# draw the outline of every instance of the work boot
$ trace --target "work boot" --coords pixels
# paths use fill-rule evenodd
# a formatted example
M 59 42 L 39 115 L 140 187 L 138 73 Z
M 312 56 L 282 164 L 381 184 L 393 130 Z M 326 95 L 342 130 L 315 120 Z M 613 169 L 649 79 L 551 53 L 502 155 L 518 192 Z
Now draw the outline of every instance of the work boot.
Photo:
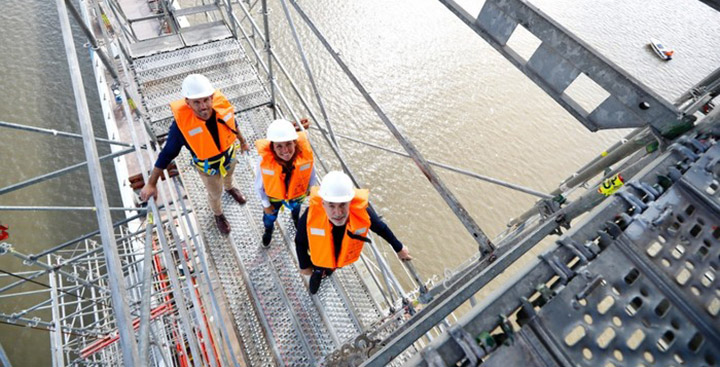
M 323 272 L 322 270 L 315 269 L 310 277 L 309 284 L 309 291 L 311 295 L 312 295 L 316 294 L 319 289 L 322 278 Z
M 270 244 L 272 240 L 272 235 L 274 228 L 275 227 L 266 227 L 264 233 L 262 237 L 262 240 L 263 246 L 267 248 Z
M 235 201 L 242 205 L 246 203 L 246 199 L 240 191 L 240 190 L 236 188 L 233 188 L 229 190 L 226 190 L 227 193 L 233 197 Z
M 220 214 L 222 215 L 216 215 L 215 218 L 216 224 L 218 229 L 221 233 L 226 235 L 230 233 L 230 225 L 224 214 Z

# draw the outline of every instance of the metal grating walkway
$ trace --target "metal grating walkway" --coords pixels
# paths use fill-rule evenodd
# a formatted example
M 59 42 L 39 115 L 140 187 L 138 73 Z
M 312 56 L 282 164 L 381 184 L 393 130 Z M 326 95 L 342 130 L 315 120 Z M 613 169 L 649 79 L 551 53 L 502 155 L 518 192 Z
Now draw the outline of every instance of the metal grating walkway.
M 251 365 L 285 365 L 308 366 L 322 364 L 325 356 L 356 336 L 381 317 L 381 312 L 354 266 L 341 269 L 324 282 L 316 298 L 309 295 L 305 281 L 299 274 L 294 252 L 294 228 L 288 213 L 281 214 L 270 249 L 262 249 L 261 238 L 263 230 L 261 205 L 253 190 L 254 168 L 259 158 L 255 151 L 239 156 L 234 176 L 236 184 L 249 200 L 241 207 L 227 194 L 223 199 L 223 208 L 233 230 L 229 236 L 222 236 L 216 229 L 213 216 L 208 207 L 205 188 L 190 162 L 190 154 L 184 150 L 176 161 L 186 190 L 202 228 L 205 242 L 213 259 L 248 360 Z M 203 73 L 222 91 L 240 112 L 236 117 L 243 134 L 251 145 L 257 138 L 263 138 L 268 124 L 272 121 L 271 111 L 265 106 L 270 98 L 236 40 L 223 40 L 135 60 L 134 69 L 151 125 L 160 135 L 165 133 L 171 119 L 168 103 L 179 96 L 182 79 L 189 73 Z
M 717 366 L 720 361 L 720 290 L 717 282 L 720 254 L 720 145 L 704 138 L 682 140 L 670 147 L 669 152 L 644 172 L 644 178 L 631 181 L 601 210 L 587 220 L 584 225 L 560 240 L 565 246 L 544 257 L 554 266 L 562 284 L 557 293 L 535 313 L 528 304 L 522 307 L 528 317 L 510 345 L 501 347 L 482 364 L 490 366 L 524 365 L 529 366 L 634 366 L 645 365 L 676 366 Z M 571 267 L 560 253 L 570 248 L 578 261 Z
M 190 73 L 201 73 L 208 77 L 216 88 L 222 91 L 238 111 L 252 108 L 269 102 L 269 97 L 260 82 L 257 74 L 237 41 L 232 38 L 159 54 L 134 60 L 133 65 L 136 80 L 141 89 L 143 98 L 142 104 L 147 112 L 147 117 L 157 135 L 165 135 L 173 116 L 167 104 L 178 98 L 180 94 L 182 80 Z
M 714 119 L 679 138 L 663 152 L 638 162 L 642 167 L 624 186 L 579 222 L 536 260 L 517 271 L 507 285 L 496 290 L 475 306 L 446 333 L 437 338 L 408 362 L 408 366 L 442 366 L 483 361 L 482 366 L 558 366 L 717 366 L 720 360 L 720 288 L 718 281 L 720 246 L 720 121 Z

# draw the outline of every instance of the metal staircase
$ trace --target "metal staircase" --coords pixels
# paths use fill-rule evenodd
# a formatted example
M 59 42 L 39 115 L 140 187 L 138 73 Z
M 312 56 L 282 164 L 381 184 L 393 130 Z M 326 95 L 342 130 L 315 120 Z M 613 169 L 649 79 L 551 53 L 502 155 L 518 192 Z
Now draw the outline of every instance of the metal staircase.
M 147 112 L 146 117 L 157 135 L 165 135 L 173 118 L 168 104 L 179 97 L 182 80 L 190 73 L 200 73 L 206 75 L 217 89 L 221 90 L 238 111 L 249 109 L 269 103 L 269 98 L 254 69 L 236 40 L 232 39 L 218 41 L 137 59 L 133 63 L 136 80 L 141 90 L 143 98 L 142 103 Z
M 341 269 L 323 284 L 316 298 L 310 296 L 303 278 L 299 275 L 294 250 L 294 227 L 288 213 L 282 214 L 270 248 L 264 249 L 261 244 L 263 229 L 261 204 L 254 192 L 254 168 L 259 158 L 255 151 L 239 156 L 234 175 L 236 184 L 249 200 L 241 207 L 229 195 L 223 199 L 223 208 L 232 228 L 230 236 L 222 236 L 215 227 L 213 216 L 207 205 L 206 191 L 194 167 L 190 165 L 190 155 L 185 150 L 176 161 L 187 193 L 203 231 L 204 241 L 212 257 L 249 361 L 253 365 L 265 365 L 273 362 L 284 365 L 309 366 L 320 364 L 324 357 L 362 332 L 365 328 L 381 318 L 381 312 L 354 266 Z M 203 73 L 226 95 L 236 108 L 239 127 L 249 143 L 264 137 L 267 125 L 273 120 L 271 110 L 266 107 L 269 96 L 236 40 L 228 39 L 141 58 L 134 61 L 133 66 L 150 124 L 158 135 L 166 133 L 172 118 L 168 104 L 179 97 L 181 80 L 189 73 Z

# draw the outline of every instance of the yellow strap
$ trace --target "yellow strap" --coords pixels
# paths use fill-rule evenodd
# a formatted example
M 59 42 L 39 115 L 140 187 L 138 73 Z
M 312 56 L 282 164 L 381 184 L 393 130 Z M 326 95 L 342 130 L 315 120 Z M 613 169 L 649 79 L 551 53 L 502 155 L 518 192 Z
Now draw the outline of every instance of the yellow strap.
M 227 175 L 227 171 L 225 168 L 224 161 L 225 163 L 225 156 L 223 156 L 220 160 L 219 170 L 221 175 L 221 177 L 225 177 Z
M 296 198 L 288 200 L 286 201 L 299 201 L 303 200 L 308 196 L 305 194 L 302 195 Z M 280 202 L 285 201 L 284 199 L 280 199 L 276 198 L 268 197 L 269 201 L 274 203 L 275 202 Z
M 220 160 L 219 170 L 221 175 L 221 177 L 225 177 L 227 175 L 227 171 L 225 167 L 225 156 L 223 156 Z M 236 158 L 237 149 L 235 149 L 237 145 L 237 140 L 231 147 L 230 149 L 232 149 L 231 157 L 230 159 L 232 160 Z
M 212 161 L 208 161 L 208 165 L 213 165 L 219 162 L 219 171 L 222 177 L 224 177 L 227 175 L 227 171 L 225 167 L 226 156 L 224 154 L 220 159 Z M 205 170 L 205 166 L 204 165 L 205 161 L 198 161 L 194 163 L 199 169 L 208 174 L 211 174 Z M 235 159 L 237 150 L 235 148 L 235 143 L 230 149 L 232 149 L 231 159 Z

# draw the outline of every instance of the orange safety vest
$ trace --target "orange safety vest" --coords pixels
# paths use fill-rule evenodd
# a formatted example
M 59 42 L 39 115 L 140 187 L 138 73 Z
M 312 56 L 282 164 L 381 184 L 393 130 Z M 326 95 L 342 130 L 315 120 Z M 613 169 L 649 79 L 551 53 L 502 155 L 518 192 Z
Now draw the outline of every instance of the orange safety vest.
M 206 127 L 206 122 L 196 117 L 192 110 L 183 99 L 175 101 L 170 104 L 175 120 L 179 129 L 182 133 L 195 156 L 199 160 L 206 160 L 217 156 L 227 151 L 234 143 L 237 138 L 237 136 L 233 130 L 237 131 L 234 115 L 234 108 L 226 98 L 220 91 L 215 91 L 213 98 L 213 110 L 215 110 L 216 118 L 224 120 L 225 124 L 218 123 L 218 131 L 220 147 L 220 151 Z M 222 124 L 224 128 L 220 127 Z
M 371 222 L 370 217 L 367 211 L 369 191 L 365 189 L 355 189 L 355 195 L 350 204 L 350 211 L 338 258 L 335 258 L 335 249 L 332 234 L 332 225 L 322 205 L 322 200 L 318 194 L 318 187 L 312 187 L 307 217 L 307 232 L 311 261 L 314 266 L 332 269 L 343 267 L 358 260 L 364 245 L 363 241 L 351 238 L 347 233 L 348 231 L 363 238 L 367 236 Z
M 294 159 L 294 168 L 291 175 L 289 184 L 287 188 L 285 186 L 285 174 L 283 173 L 282 166 L 276 159 L 271 147 L 271 143 L 268 139 L 257 140 L 256 143 L 257 150 L 262 160 L 260 164 L 263 183 L 266 194 L 271 198 L 283 200 L 293 200 L 306 194 L 309 186 L 314 162 L 314 158 L 312 150 L 308 140 L 306 132 L 298 132 L 297 147 L 295 148 L 300 150 Z

